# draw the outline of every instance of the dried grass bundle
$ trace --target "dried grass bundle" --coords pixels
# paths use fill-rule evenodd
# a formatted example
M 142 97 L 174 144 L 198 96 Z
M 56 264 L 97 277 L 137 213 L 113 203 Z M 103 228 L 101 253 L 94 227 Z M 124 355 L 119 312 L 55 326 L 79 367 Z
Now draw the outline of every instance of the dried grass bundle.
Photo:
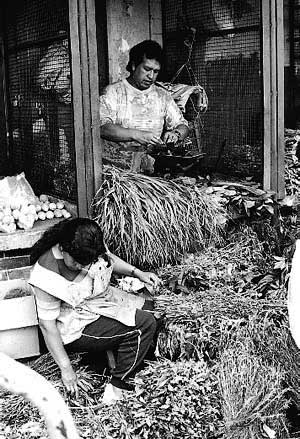
M 288 389 L 283 389 L 284 375 L 283 371 L 274 365 L 267 365 L 259 356 L 254 354 L 251 339 L 248 344 L 245 339 L 242 343 L 237 343 L 222 353 L 219 363 L 219 381 L 223 419 L 225 424 L 224 437 L 230 439 L 260 439 L 264 437 L 289 438 L 285 415 L 285 411 L 289 404 L 286 394 Z
M 33 361 L 26 364 L 50 381 L 54 386 L 63 396 L 71 410 L 73 409 L 72 413 L 76 420 L 77 416 L 82 414 L 80 410 L 89 408 L 99 403 L 103 390 L 104 384 L 106 380 L 103 376 L 97 374 L 80 365 L 81 356 L 77 354 L 71 354 L 70 357 L 72 365 L 75 370 L 78 377 L 79 396 L 78 399 L 69 396 L 66 391 L 60 378 L 60 373 L 59 369 L 52 358 L 51 354 L 46 354 Z M 36 420 L 40 420 L 40 415 L 38 409 L 22 397 L 5 391 L 0 391 L 0 422 L 4 422 L 10 424 L 23 424 L 29 421 Z
M 103 230 L 107 244 L 110 249 L 131 263 L 140 266 L 157 267 L 176 262 L 186 252 L 199 250 L 210 242 L 220 243 L 227 214 L 223 207 L 214 199 L 208 195 L 200 188 L 181 185 L 174 182 L 125 171 L 114 168 L 107 168 L 104 174 L 104 181 L 97 193 L 93 204 L 94 212 L 94 217 Z

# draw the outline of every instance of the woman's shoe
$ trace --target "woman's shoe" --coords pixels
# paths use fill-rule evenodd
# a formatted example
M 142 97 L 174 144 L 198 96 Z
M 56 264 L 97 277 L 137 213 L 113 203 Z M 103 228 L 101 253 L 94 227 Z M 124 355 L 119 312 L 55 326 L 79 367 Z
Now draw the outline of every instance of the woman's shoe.
M 104 404 L 108 405 L 112 405 L 121 400 L 124 399 L 125 393 L 126 391 L 117 387 L 113 386 L 110 382 L 105 387 L 104 393 L 101 402 Z

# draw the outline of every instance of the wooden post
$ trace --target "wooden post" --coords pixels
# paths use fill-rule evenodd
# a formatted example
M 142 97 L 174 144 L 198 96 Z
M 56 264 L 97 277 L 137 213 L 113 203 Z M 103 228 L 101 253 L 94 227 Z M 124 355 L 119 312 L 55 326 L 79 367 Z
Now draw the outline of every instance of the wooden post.
M 102 175 L 102 144 L 100 134 L 99 97 L 99 80 L 96 33 L 95 4 L 93 0 L 69 0 L 69 11 L 70 29 L 72 79 L 74 121 L 75 146 L 77 175 L 78 197 L 78 210 L 79 216 L 89 216 L 91 203 L 95 194 L 101 183 Z
M 264 180 L 263 182 L 265 190 L 274 190 L 277 194 L 279 198 L 283 198 L 285 193 L 284 188 L 284 51 L 283 44 L 284 40 L 283 23 L 283 0 L 267 0 L 262 2 L 262 20 L 263 42 L 263 79 L 264 127 Z
M 4 48 L 3 35 L 2 22 L 0 19 L 0 100 L 1 104 L 0 109 L 0 175 L 6 175 L 10 172 L 11 162 L 9 155 L 8 140 L 7 134 L 8 132 L 8 119 L 7 108 L 6 85 L 5 69 L 4 54 Z M 0 10 L 0 17 L 3 13 L 2 8 Z
M 0 352 L 0 386 L 13 393 L 20 395 L 33 403 L 42 413 L 45 418 L 50 439 L 79 439 L 79 435 L 76 428 L 70 412 L 63 399 L 56 389 L 46 379 L 36 372 L 28 367 L 14 360 Z

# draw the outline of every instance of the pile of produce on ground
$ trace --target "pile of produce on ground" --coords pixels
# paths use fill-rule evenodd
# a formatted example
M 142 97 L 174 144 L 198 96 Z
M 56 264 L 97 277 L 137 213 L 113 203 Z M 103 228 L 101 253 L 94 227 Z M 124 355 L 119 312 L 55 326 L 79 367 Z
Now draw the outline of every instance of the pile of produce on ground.
M 182 361 L 174 363 L 167 360 L 161 360 L 151 364 L 136 377 L 136 395 L 130 397 L 116 407 L 103 409 L 99 413 L 99 421 L 105 433 L 98 438 L 134 439 L 141 438 L 187 439 L 196 438 L 215 438 L 223 426 L 220 410 L 220 401 L 218 387 L 218 379 L 214 370 L 209 368 L 204 361 Z
M 216 178 L 216 176 L 210 181 L 210 185 L 206 188 L 206 193 L 209 194 L 223 205 L 226 206 L 233 218 L 241 216 L 252 217 L 266 217 L 274 215 L 276 203 L 275 203 L 274 198 L 275 192 L 262 190 L 259 183 L 252 181 L 251 177 L 244 180 L 232 181 Z
M 226 344 L 228 340 L 235 337 L 236 333 L 249 326 L 257 325 L 263 333 L 266 325 L 275 325 L 284 320 L 286 312 L 285 304 L 281 301 L 269 304 L 269 300 L 251 298 L 239 293 L 238 298 L 235 293 L 224 288 L 222 292 L 210 291 L 185 296 L 181 294 L 176 296 L 167 294 L 157 299 L 158 304 L 157 309 L 166 313 L 166 323 L 159 336 L 158 347 L 160 354 L 174 361 L 179 358 L 191 358 L 198 359 L 204 357 L 209 360 L 215 360 L 219 352 Z
M 135 378 L 136 393 L 116 407 L 102 409 L 96 418 L 99 423 L 100 438 L 141 439 L 156 438 L 177 439 L 217 439 L 251 439 L 272 438 L 289 439 L 286 411 L 289 403 L 284 371 L 275 362 L 265 363 L 254 351 L 250 340 L 241 339 L 225 349 L 214 363 L 210 365 L 202 360 L 196 361 L 192 360 L 172 362 L 163 359 L 151 364 Z
M 130 394 L 129 398 L 113 407 L 103 407 L 98 405 L 106 378 L 97 376 L 85 369 L 85 393 L 78 402 L 68 400 L 82 437 L 94 439 L 152 439 L 162 437 L 168 439 L 194 438 L 213 439 L 287 439 L 291 437 L 291 428 L 287 420 L 287 409 L 292 400 L 300 410 L 300 356 L 290 337 L 288 328 L 285 285 L 281 275 L 283 269 L 273 257 L 268 246 L 261 242 L 251 228 L 244 226 L 228 237 L 226 244 L 217 249 L 211 245 L 200 253 L 183 258 L 182 263 L 162 268 L 160 272 L 164 285 L 156 297 L 156 309 L 165 313 L 166 317 L 158 339 L 158 350 L 161 357 L 158 361 L 147 365 L 136 377 L 136 394 Z M 1 399 L 2 426 L 6 431 L 6 439 L 45 438 L 45 432 L 35 410 L 29 409 L 21 398 L 7 395 Z M 50 368 L 49 378 L 62 388 L 57 373 Z M 27 432 L 36 427 L 35 436 Z
M 104 232 L 106 243 L 111 250 L 131 263 L 143 267 L 159 267 L 176 262 L 187 252 L 199 251 L 210 243 L 217 244 L 221 242 L 224 229 L 228 216 L 225 208 L 202 188 L 196 187 L 191 187 L 187 190 L 186 186 L 174 182 L 130 172 L 123 171 L 109 166 L 104 173 L 104 181 L 97 194 L 94 203 L 94 217 Z

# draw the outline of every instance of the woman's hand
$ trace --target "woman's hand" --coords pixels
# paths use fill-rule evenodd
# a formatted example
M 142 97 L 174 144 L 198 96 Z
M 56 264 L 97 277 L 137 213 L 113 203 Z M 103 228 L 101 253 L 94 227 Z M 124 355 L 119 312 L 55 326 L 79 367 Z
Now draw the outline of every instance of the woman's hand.
M 72 394 L 75 394 L 76 398 L 78 397 L 78 393 L 77 376 L 74 370 L 70 363 L 70 365 L 61 368 L 61 378 L 63 383 L 66 388 L 66 390 Z
M 161 283 L 161 281 L 159 277 L 154 273 L 150 272 L 144 272 L 140 270 L 138 270 L 136 274 L 136 276 L 140 281 L 150 285 L 155 288 Z

